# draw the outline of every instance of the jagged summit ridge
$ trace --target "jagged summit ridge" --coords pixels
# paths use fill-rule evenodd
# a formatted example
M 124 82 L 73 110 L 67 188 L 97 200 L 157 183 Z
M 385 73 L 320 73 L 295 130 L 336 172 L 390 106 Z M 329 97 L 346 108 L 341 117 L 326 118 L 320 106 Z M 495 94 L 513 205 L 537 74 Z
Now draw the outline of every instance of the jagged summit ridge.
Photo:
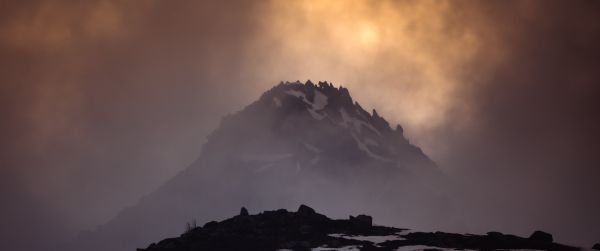
M 274 166 L 293 167 L 298 170 L 304 167 L 314 167 L 319 165 L 357 167 L 373 166 L 372 161 L 383 163 L 377 166 L 408 169 L 435 167 L 434 163 L 417 147 L 411 144 L 403 134 L 400 124 L 394 129 L 390 127 L 389 123 L 374 110 L 370 113 L 366 111 L 352 98 L 348 89 L 341 86 L 336 88 L 332 83 L 320 82 L 316 85 L 309 80 L 305 83 L 297 82 L 282 82 L 265 92 L 258 100 L 239 112 L 224 118 L 219 128 L 210 136 L 204 152 L 211 155 L 219 155 L 223 147 L 231 147 L 230 141 L 235 139 L 237 157 L 243 162 L 261 162 L 255 170 L 267 170 Z M 255 135 L 262 135 L 261 142 L 269 142 L 265 145 L 257 146 Z
M 348 89 L 341 86 L 336 88 L 332 83 L 322 81 L 315 85 L 310 80 L 305 83 L 297 82 L 282 82 L 263 94 L 260 99 L 240 112 L 224 119 L 221 126 L 223 133 L 241 123 L 257 123 L 259 130 L 267 128 L 280 139 L 285 138 L 303 146 L 311 154 L 329 153 L 328 157 L 348 158 L 354 162 L 363 162 L 368 159 L 386 163 L 390 166 L 401 167 L 426 166 L 435 166 L 419 148 L 409 143 L 400 125 L 392 128 L 388 122 L 374 110 L 370 113 L 364 110 L 359 103 L 353 100 Z M 323 159 L 314 155 L 309 164 L 315 164 Z M 282 152 L 277 149 L 275 154 L 280 157 L 291 154 L 288 152 Z M 245 137 L 241 134 L 239 140 Z M 215 135 L 222 133 L 217 131 Z
M 332 83 L 325 81 L 319 81 L 316 85 L 308 79 L 304 84 L 299 81 L 293 82 L 281 82 L 263 95 L 260 99 L 272 98 L 274 105 L 280 107 L 281 105 L 281 95 L 277 95 L 283 93 L 298 98 L 305 102 L 314 118 L 319 120 L 323 119 L 324 109 L 328 106 L 332 106 L 330 110 L 336 110 L 341 108 L 350 113 L 373 125 L 378 130 L 403 132 L 402 127 L 398 124 L 396 129 L 392 129 L 387 121 L 383 117 L 379 116 L 375 109 L 370 113 L 363 109 L 361 105 L 351 97 L 349 90 L 343 86 L 335 87 Z

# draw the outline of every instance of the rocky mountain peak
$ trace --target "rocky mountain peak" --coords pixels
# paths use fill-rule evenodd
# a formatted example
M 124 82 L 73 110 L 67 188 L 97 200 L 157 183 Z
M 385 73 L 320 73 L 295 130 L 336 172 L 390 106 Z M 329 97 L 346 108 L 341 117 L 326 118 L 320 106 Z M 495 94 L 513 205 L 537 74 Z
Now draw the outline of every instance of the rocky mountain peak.
M 243 131 L 244 135 L 236 135 L 238 145 L 247 135 L 266 134 L 272 135 L 275 141 L 281 142 L 284 138 L 301 147 L 279 147 L 277 151 L 279 155 L 289 154 L 290 149 L 284 153 L 281 149 L 288 148 L 303 148 L 308 151 L 307 155 L 314 156 L 308 162 L 314 164 L 322 160 L 324 156 L 346 162 L 360 163 L 369 160 L 386 163 L 390 166 L 402 167 L 415 166 L 435 166 L 432 162 L 425 156 L 419 148 L 409 143 L 404 136 L 400 124 L 395 128 L 390 127 L 389 122 L 374 109 L 369 113 L 356 101 L 354 101 L 348 89 L 341 86 L 335 87 L 331 82 L 319 81 L 316 85 L 310 80 L 303 83 L 299 81 L 293 82 L 281 82 L 277 85 L 263 94 L 260 99 L 234 116 L 225 119 L 221 127 L 215 134 L 232 135 Z M 241 129 L 236 127 L 241 124 L 245 126 Z
M 359 117 L 365 121 L 373 121 L 377 129 L 387 131 L 394 131 L 383 117 L 379 116 L 375 110 L 371 114 L 361 107 L 359 103 L 353 100 L 348 89 L 342 86 L 336 88 L 332 83 L 325 81 L 319 81 L 316 86 L 312 81 L 309 80 L 304 83 L 299 81 L 293 82 L 282 82 L 265 93 L 260 99 L 269 103 L 269 99 L 272 99 L 273 104 L 279 108 L 282 104 L 282 100 L 287 99 L 291 96 L 304 102 L 310 113 L 317 119 L 321 119 L 325 113 L 335 116 L 342 109 L 351 114 Z

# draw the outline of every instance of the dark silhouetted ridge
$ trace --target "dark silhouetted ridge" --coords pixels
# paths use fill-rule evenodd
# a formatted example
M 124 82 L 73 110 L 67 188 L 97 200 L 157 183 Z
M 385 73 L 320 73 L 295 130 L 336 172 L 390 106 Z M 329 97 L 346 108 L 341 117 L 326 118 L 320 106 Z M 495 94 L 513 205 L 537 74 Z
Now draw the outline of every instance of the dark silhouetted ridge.
M 526 249 L 568 251 L 580 249 L 574 247 L 553 243 L 551 235 L 541 231 L 537 231 L 527 238 L 504 234 L 497 232 L 491 232 L 485 235 L 458 234 L 438 232 L 431 233 L 423 232 L 415 232 L 404 229 L 373 225 L 371 216 L 363 215 L 335 220 L 318 213 L 307 205 L 303 205 L 295 212 L 290 212 L 284 209 L 273 211 L 267 211 L 254 215 L 241 214 L 232 218 L 219 222 L 212 221 L 186 232 L 179 237 L 166 239 L 137 251 L 179 251 L 202 250 L 258 250 L 262 251 L 275 250 L 395 250 L 402 248 L 413 250 L 435 250 L 452 249 L 489 250 Z

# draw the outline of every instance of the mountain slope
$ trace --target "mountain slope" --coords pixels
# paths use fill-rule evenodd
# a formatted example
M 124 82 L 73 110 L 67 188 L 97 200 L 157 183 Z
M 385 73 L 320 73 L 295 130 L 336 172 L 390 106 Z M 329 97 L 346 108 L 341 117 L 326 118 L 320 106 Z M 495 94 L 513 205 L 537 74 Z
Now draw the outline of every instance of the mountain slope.
M 435 164 L 417 147 L 407 141 L 400 126 L 393 128 L 375 112 L 368 113 L 357 103 L 353 101 L 348 90 L 325 82 L 309 83 L 281 83 L 263 94 L 260 99 L 238 112 L 223 119 L 220 125 L 209 137 L 196 162 L 133 207 L 126 209 L 106 225 L 80 237 L 74 248 L 78 250 L 128 250 L 145 245 L 151 241 L 179 233 L 186 222 L 195 219 L 201 221 L 224 218 L 243 204 L 256 211 L 271 208 L 293 208 L 304 202 L 326 209 L 330 215 L 346 215 L 357 210 L 373 214 L 390 224 L 417 225 L 443 221 L 446 217 L 438 208 L 447 206 L 447 200 L 431 187 L 440 176 Z

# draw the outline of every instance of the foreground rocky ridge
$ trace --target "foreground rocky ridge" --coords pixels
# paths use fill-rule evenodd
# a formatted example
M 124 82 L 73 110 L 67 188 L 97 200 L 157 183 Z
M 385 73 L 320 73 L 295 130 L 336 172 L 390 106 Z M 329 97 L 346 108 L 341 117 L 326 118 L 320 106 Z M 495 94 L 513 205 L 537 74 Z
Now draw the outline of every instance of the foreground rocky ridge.
M 344 220 L 340 219 L 334 220 L 316 212 L 311 208 L 303 205 L 295 212 L 290 212 L 284 209 L 273 211 L 267 211 L 254 215 L 249 215 L 247 210 L 243 207 L 240 214 L 232 218 L 219 222 L 212 221 L 207 223 L 202 227 L 191 228 L 179 237 L 166 239 L 137 251 L 159 251 L 166 250 L 175 251 L 208 250 L 446 250 L 451 249 L 466 250 L 509 250 L 518 249 L 541 250 L 581 250 L 580 248 L 554 243 L 551 235 L 541 231 L 536 231 L 528 238 L 494 232 L 490 232 L 485 235 L 459 234 L 439 232 L 414 232 L 404 229 L 373 225 L 371 216 L 361 215 Z

